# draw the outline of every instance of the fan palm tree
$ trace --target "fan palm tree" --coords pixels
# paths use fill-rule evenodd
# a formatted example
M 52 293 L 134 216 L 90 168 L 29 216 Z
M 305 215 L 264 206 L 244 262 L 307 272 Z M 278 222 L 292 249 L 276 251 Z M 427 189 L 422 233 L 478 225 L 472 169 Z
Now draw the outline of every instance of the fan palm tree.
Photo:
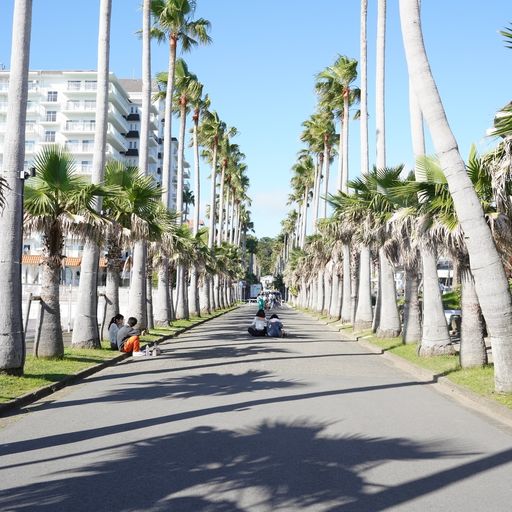
M 123 246 L 142 240 L 150 241 L 161 241 L 164 232 L 169 236 L 175 229 L 176 215 L 164 208 L 160 201 L 161 191 L 152 178 L 141 173 L 137 167 L 127 166 L 120 162 L 112 161 L 107 164 L 105 171 L 105 185 L 119 189 L 119 194 L 114 197 L 107 197 L 104 201 L 104 211 L 111 222 L 107 227 L 106 243 L 107 275 L 106 293 L 107 307 L 107 319 L 119 313 L 119 291 L 120 273 L 124 263 L 121 256 Z
M 21 268 L 22 251 L 23 183 L 19 174 L 23 172 L 25 151 L 25 126 L 28 89 L 28 79 L 32 9 L 32 0 L 17 0 L 14 4 L 10 75 L 8 95 L 8 106 L 6 132 L 4 143 L 3 174 L 3 185 L 4 200 L 0 214 L 0 231 L 5 237 L 4 243 L 0 244 L 0 288 L 2 292 L 0 323 L 0 371 L 14 375 L 22 375 L 25 361 L 25 343 L 23 330 Z
M 400 0 L 400 15 L 409 75 L 415 93 L 420 102 L 421 109 L 429 127 L 436 152 L 440 155 L 441 162 L 454 203 L 455 211 L 464 231 L 478 298 L 486 320 L 493 350 L 495 377 L 495 387 L 498 392 L 512 392 L 512 325 L 509 320 L 512 316 L 512 302 L 505 272 L 474 188 L 466 172 L 465 166 L 458 150 L 457 143 L 449 126 L 440 97 L 433 78 L 423 42 L 419 9 L 417 0 Z
M 25 226 L 28 232 L 41 234 L 43 243 L 41 301 L 41 313 L 39 321 L 38 339 L 35 346 L 36 355 L 43 357 L 62 357 L 64 350 L 60 317 L 59 284 L 65 236 L 97 238 L 104 221 L 95 208 L 96 199 L 105 195 L 105 188 L 96 184 L 90 184 L 75 174 L 73 158 L 61 148 L 54 146 L 47 146 L 35 158 L 36 177 L 25 188 Z
M 110 30 L 112 0 L 100 0 L 98 43 L 98 59 L 95 128 L 91 182 L 98 185 L 103 182 L 105 161 L 108 120 Z M 99 245 L 93 240 L 86 240 L 81 261 L 81 271 L 77 304 L 72 337 L 73 347 L 100 348 L 100 336 L 98 328 L 97 307 L 97 289 L 99 262 Z M 95 207 L 98 213 L 102 210 L 101 199 L 97 199 Z

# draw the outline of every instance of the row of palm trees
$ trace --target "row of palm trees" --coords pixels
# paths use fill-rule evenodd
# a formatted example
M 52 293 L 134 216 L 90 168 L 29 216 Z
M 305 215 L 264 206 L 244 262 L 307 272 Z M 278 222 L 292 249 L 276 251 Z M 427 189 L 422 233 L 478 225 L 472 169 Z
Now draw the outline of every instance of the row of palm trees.
M 101 335 L 97 316 L 99 255 L 104 251 L 107 263 L 107 316 L 119 313 L 119 288 L 123 249 L 131 250 L 132 277 L 130 282 L 128 315 L 137 317 L 141 328 L 167 324 L 176 318 L 185 318 L 225 307 L 238 298 L 235 284 L 243 274 L 241 256 L 246 230 L 251 226 L 246 168 L 243 152 L 231 140 L 237 133 L 235 128 L 228 127 L 210 107 L 210 101 L 197 77 L 189 71 L 184 60 L 175 58 L 178 50 L 186 51 L 200 43 L 209 44 L 209 21 L 202 19 L 193 20 L 196 3 L 192 0 L 143 0 L 141 37 L 143 50 L 142 72 L 143 94 L 141 116 L 139 168 L 105 159 L 108 100 L 109 51 L 112 0 L 100 0 L 99 18 L 96 128 L 92 178 L 89 183 L 75 174 L 73 161 L 62 148 L 47 146 L 35 159 L 36 177 L 23 184 L 24 138 L 32 0 L 15 0 L 13 38 L 7 123 L 11 141 L 6 141 L 5 164 L 0 182 L 1 233 L 13 234 L 2 248 L 0 285 L 8 292 L 3 298 L 0 335 L 0 372 L 22 374 L 25 360 L 25 347 L 21 309 L 21 264 L 22 214 L 25 232 L 39 233 L 43 244 L 41 302 L 37 355 L 41 357 L 62 357 L 63 349 L 59 304 L 59 281 L 65 238 L 69 236 L 86 240 L 82 257 L 79 296 L 72 338 L 72 347 L 99 347 Z M 162 183 L 160 188 L 148 174 L 149 111 L 152 99 L 151 38 L 169 43 L 168 73 L 157 74 L 161 97 L 165 99 L 164 145 Z M 183 202 L 187 192 L 184 186 L 184 154 L 187 141 L 187 119 L 191 115 L 193 124 L 191 132 L 194 157 L 194 209 L 191 226 L 184 222 Z M 200 156 L 210 165 L 212 186 L 209 201 L 209 229 L 200 228 Z M 176 173 L 176 206 L 171 210 L 171 129 L 173 112 L 179 117 L 178 158 Z M 157 289 L 153 295 L 153 278 L 158 277 Z
M 366 35 L 367 1 L 361 0 L 361 90 L 348 86 L 356 77 L 356 62 L 343 56 L 317 77 L 318 111 L 305 125 L 306 130 L 302 138 L 308 145 L 293 168 L 291 203 L 296 205 L 282 224 L 281 250 L 276 263 L 278 271 L 283 272 L 294 302 L 348 323 L 359 329 L 370 328 L 382 338 L 402 334 L 404 343 L 418 343 L 421 357 L 453 353 L 438 282 L 437 261 L 439 255 L 446 255 L 454 261 L 461 286 L 462 321 L 460 357 L 462 367 L 481 366 L 487 363 L 484 335 L 486 329 L 492 347 L 496 391 L 512 393 L 512 304 L 505 268 L 510 267 L 511 244 L 510 233 L 511 190 L 509 185 L 511 166 L 510 153 L 511 117 L 507 108 L 497 117 L 495 133 L 505 138 L 491 154 L 478 156 L 473 149 L 466 162 L 460 156 L 431 72 L 423 43 L 418 0 L 400 0 L 400 15 L 410 83 L 411 131 L 416 167 L 405 179 L 403 166 L 388 168 L 385 157 L 384 58 L 386 15 L 386 0 L 378 1 L 376 97 L 376 154 L 374 167 L 370 168 L 368 156 L 366 84 Z M 340 143 L 337 193 L 327 195 L 328 166 L 331 154 L 328 142 L 333 135 L 332 125 L 322 130 L 316 127 L 320 118 L 331 119 L 334 114 L 343 119 L 340 135 L 348 136 L 348 117 L 350 106 L 360 100 L 361 144 L 361 176 L 351 181 L 347 180 L 348 145 Z M 394 275 L 396 267 L 403 268 L 406 278 L 403 320 L 399 314 Z M 321 174 L 326 182 L 322 200 L 332 206 L 332 216 L 318 216 Z M 424 122 L 428 127 L 439 159 L 425 157 Z M 372 303 L 371 268 L 377 277 L 375 307 Z M 342 63 L 353 63 L 352 74 L 339 72 Z M 313 234 L 307 237 L 308 208 L 312 215 Z

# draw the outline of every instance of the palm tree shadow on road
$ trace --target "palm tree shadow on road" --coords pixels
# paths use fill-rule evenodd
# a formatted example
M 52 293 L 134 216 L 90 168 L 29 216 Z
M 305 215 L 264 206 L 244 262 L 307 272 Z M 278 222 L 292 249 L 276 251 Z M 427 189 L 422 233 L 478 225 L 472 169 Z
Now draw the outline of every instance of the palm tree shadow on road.
M 265 421 L 254 427 L 238 431 L 201 426 L 188 431 L 144 439 L 137 443 L 118 446 L 114 453 L 98 462 L 86 464 L 77 470 L 48 474 L 48 481 L 0 491 L 0 508 L 4 510 L 73 511 L 105 510 L 105 495 L 116 510 L 174 511 L 207 512 L 247 511 L 248 502 L 239 502 L 239 498 L 254 492 L 254 498 L 268 510 L 299 510 L 314 507 L 319 511 L 334 506 L 331 511 L 359 510 L 384 510 L 368 491 L 364 471 L 391 460 L 409 461 L 461 457 L 469 454 L 450 449 L 447 442 L 419 444 L 405 438 L 381 438 L 358 435 L 342 436 L 329 436 L 323 432 L 330 425 L 301 420 L 290 423 Z M 384 488 L 387 506 L 405 501 L 401 493 L 390 491 L 397 488 Z M 445 474 L 429 476 L 429 485 L 447 486 Z M 407 500 L 422 494 L 423 490 L 420 484 L 415 492 L 407 493 Z M 512 449 L 502 456 L 509 462 L 512 457 Z

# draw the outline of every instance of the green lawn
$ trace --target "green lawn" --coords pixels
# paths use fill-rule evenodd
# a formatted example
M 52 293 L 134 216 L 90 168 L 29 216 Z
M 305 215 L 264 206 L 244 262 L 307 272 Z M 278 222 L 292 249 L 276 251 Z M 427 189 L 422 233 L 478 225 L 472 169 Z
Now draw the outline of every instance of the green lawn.
M 373 344 L 402 358 L 420 367 L 430 370 L 435 374 L 445 376 L 453 382 L 470 390 L 479 395 L 502 404 L 512 409 L 512 393 L 508 394 L 500 394 L 494 392 L 494 370 L 492 365 L 488 365 L 483 368 L 461 369 L 460 367 L 458 355 L 451 356 L 419 357 L 417 354 L 417 344 L 403 345 L 401 338 L 395 338 L 381 339 L 372 336 L 364 339 Z
M 103 349 L 91 350 L 87 349 L 73 350 L 66 347 L 64 358 L 60 360 L 58 359 L 46 359 L 36 358 L 31 355 L 27 356 L 25 367 L 23 376 L 19 377 L 0 374 L 0 403 L 7 401 L 50 384 L 56 382 L 87 368 L 93 366 L 118 355 L 119 353 L 105 348 Z

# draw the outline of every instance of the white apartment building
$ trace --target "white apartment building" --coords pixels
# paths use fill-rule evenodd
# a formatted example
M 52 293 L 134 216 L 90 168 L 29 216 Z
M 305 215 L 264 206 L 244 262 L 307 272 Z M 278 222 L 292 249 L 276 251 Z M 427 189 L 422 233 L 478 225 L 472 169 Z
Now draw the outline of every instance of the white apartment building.
M 37 152 L 46 145 L 57 144 L 64 146 L 75 160 L 77 172 L 86 177 L 91 176 L 95 130 L 97 71 L 29 71 L 29 80 L 25 148 L 25 168 L 30 167 Z M 110 73 L 106 159 L 116 159 L 131 165 L 138 165 L 139 147 L 140 115 L 142 108 L 142 80 L 122 80 Z M 149 145 L 148 171 L 157 182 L 161 182 L 163 157 L 163 134 L 164 100 L 153 101 L 150 116 L 151 135 Z M 0 170 L 3 163 L 9 77 L 9 71 L 0 71 Z M 40 255 L 40 244 L 37 239 L 24 240 L 24 258 L 32 265 L 36 265 L 34 258 L 28 257 Z M 78 266 L 83 244 L 68 240 L 65 253 Z M 171 148 L 171 177 L 176 175 L 177 157 L 177 141 L 173 136 Z M 176 204 L 176 182 L 174 177 L 170 198 L 170 208 Z M 25 270 L 24 282 L 38 281 L 36 274 L 28 275 Z

